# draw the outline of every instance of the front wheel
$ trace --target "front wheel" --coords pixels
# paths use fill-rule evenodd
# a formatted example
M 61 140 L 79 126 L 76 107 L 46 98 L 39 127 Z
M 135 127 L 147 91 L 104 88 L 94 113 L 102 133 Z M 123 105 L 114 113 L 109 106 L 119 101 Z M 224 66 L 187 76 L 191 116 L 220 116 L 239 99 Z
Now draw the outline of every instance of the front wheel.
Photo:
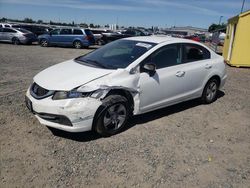
M 203 103 L 208 104 L 212 103 L 213 102 L 217 99 L 218 88 L 219 88 L 218 80 L 214 78 L 213 78 L 209 80 L 205 87 L 203 91 L 202 98 L 201 98 Z
M 99 134 L 103 136 L 111 136 L 118 133 L 125 127 L 129 114 L 130 114 L 128 105 L 128 101 L 125 97 L 118 95 L 111 95 L 109 96 L 103 100 L 103 104 L 101 105 L 97 111 L 96 118 L 96 123 L 94 126 L 95 131 Z
M 48 41 L 45 39 L 41 39 L 40 41 L 40 45 L 43 47 L 48 47 Z

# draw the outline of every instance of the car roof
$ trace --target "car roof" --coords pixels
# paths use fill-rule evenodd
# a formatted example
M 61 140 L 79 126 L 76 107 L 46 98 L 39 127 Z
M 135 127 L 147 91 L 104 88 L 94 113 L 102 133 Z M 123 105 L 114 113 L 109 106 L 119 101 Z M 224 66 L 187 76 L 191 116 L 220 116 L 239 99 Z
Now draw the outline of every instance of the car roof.
M 86 30 L 91 30 L 89 28 L 85 28 L 75 27 L 60 27 L 58 28 L 52 28 L 55 29 L 73 29 Z
M 196 42 L 188 39 L 177 38 L 163 35 L 153 35 L 151 36 L 147 36 L 131 37 L 125 39 L 127 40 L 131 40 L 143 42 L 149 42 L 159 44 L 159 43 L 168 42 L 174 42 L 181 43 L 181 42 L 185 43 L 189 43 L 200 44 Z

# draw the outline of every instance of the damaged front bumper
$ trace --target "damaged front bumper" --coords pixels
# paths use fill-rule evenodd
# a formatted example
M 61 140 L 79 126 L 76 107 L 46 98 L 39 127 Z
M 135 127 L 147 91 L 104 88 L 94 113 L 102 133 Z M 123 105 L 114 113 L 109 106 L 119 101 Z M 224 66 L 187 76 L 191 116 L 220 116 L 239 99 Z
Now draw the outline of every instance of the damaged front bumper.
M 26 94 L 26 104 L 30 111 L 34 114 L 41 124 L 58 129 L 70 132 L 81 132 L 88 131 L 92 130 L 92 126 L 95 113 L 101 104 L 101 101 L 97 99 L 88 97 L 81 98 L 77 98 L 58 100 L 52 100 L 52 96 L 41 99 L 36 99 L 32 96 L 28 90 Z

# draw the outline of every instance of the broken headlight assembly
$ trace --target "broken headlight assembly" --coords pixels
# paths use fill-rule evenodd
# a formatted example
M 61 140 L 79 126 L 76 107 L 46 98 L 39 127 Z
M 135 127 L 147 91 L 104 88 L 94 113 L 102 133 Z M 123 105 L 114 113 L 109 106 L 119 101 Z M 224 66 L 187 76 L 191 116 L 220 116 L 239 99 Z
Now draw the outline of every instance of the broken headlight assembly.
M 67 99 L 78 98 L 90 97 L 93 98 L 100 98 L 103 94 L 104 93 L 103 90 L 97 90 L 90 92 L 80 92 L 76 90 L 71 90 L 73 91 L 56 91 L 53 96 L 52 99 L 55 100 Z

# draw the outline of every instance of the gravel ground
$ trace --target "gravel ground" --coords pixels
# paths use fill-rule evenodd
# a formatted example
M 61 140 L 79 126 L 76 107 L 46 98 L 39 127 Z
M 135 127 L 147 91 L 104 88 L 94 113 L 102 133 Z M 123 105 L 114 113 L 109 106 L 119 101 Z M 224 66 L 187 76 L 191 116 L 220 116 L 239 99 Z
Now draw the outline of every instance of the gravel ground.
M 0 151 L 1 172 L 0 177 L 0 187 L 125 187 L 201 187 L 208 188 L 221 187 L 225 188 L 242 187 L 249 187 L 250 181 L 250 69 L 244 69 L 228 67 L 228 80 L 217 101 L 210 105 L 202 105 L 196 100 L 180 104 L 135 117 L 130 120 L 128 129 L 120 134 L 107 138 L 101 138 L 93 132 L 72 134 L 49 129 L 38 122 L 33 115 L 29 113 L 24 104 L 25 91 L 31 83 L 33 76 L 48 66 L 76 57 L 91 50 L 79 50 L 68 48 L 43 48 L 35 45 L 29 46 L 15 46 L 8 44 L 0 44 L 0 142 L 1 146 Z

